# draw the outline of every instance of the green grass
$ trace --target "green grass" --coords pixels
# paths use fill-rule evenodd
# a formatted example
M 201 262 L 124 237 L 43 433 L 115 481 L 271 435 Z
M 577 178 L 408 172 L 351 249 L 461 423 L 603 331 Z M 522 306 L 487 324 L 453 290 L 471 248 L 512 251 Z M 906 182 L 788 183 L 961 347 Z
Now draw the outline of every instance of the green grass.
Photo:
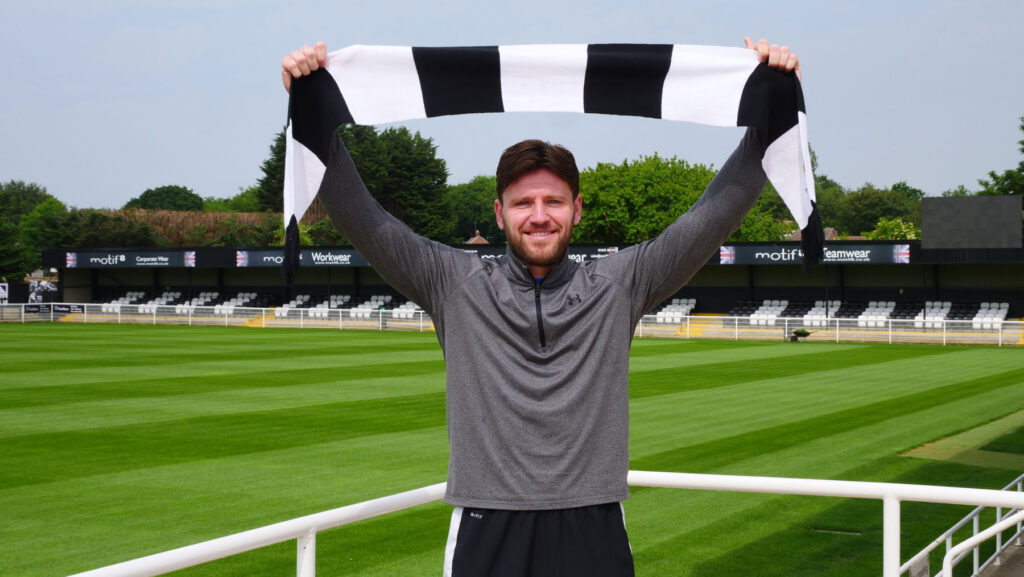
M 444 480 L 447 461 L 443 358 L 433 334 L 205 327 L 38 324 L 0 326 L 0 575 L 59 575 L 81 571 Z M 1024 408 L 1024 355 L 1017 349 L 858 344 L 642 340 L 634 342 L 631 370 L 631 456 L 634 469 L 942 484 L 1000 488 L 1020 473 L 900 457 L 905 450 L 991 421 Z M 637 488 L 625 507 L 639 575 L 878 575 L 881 561 L 881 503 L 870 501 Z M 321 574 L 378 576 L 438 574 L 451 508 L 435 504 L 318 534 L 318 570 Z M 293 574 L 296 548 L 292 541 L 181 572 L 187 575 Z M 906 503 L 902 508 L 904 560 L 971 508 Z M 1011 448 L 1021 444 L 1019 431 L 1000 442 Z
M 997 439 L 996 439 L 982 447 L 982 449 L 1017 454 L 1024 454 L 1024 428 L 1019 428 L 1014 431 Z

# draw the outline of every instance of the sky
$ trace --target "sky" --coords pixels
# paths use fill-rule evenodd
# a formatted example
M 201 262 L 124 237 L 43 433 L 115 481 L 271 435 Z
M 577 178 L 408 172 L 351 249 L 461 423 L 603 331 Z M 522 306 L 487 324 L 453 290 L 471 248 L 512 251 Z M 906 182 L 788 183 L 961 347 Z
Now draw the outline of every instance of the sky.
M 287 97 L 280 79 L 280 59 L 296 47 L 322 40 L 333 50 L 352 44 L 439 46 L 551 43 L 627 42 L 742 46 L 744 35 L 788 45 L 800 57 L 811 145 L 818 157 L 818 171 L 848 188 L 905 181 L 933 196 L 962 184 L 973 190 L 988 171 L 1014 168 L 1019 161 L 1019 118 L 1024 115 L 1024 78 L 1019 27 L 1024 18 L 1024 1 L 871 0 L 764 3 L 743 1 L 546 0 L 417 2 L 412 0 L 255 1 L 181 0 L 2 1 L 4 26 L 0 41 L 0 182 L 19 180 L 39 184 L 70 207 L 118 208 L 150 187 L 182 184 L 203 197 L 229 197 L 256 183 L 274 137 L 286 121 Z M 582 169 L 602 162 L 619 163 L 652 154 L 720 167 L 738 141 L 742 129 L 599 115 L 518 113 L 464 116 L 402 123 L 434 141 L 450 172 L 449 183 L 466 182 L 476 175 L 492 173 L 502 149 L 523 138 L 539 138 L 570 147 Z

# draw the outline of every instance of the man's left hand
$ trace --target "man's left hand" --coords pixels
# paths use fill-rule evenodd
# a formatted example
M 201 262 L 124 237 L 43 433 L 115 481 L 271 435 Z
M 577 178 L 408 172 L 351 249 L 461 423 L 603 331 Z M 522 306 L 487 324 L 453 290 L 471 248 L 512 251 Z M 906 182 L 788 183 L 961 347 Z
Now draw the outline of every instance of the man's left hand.
M 769 44 L 767 40 L 762 38 L 755 44 L 750 37 L 745 37 L 744 41 L 747 48 L 754 50 L 758 53 L 758 58 L 760 62 L 766 62 L 769 67 L 787 72 L 791 71 L 795 73 L 798 79 L 802 82 L 802 75 L 798 58 L 795 54 L 791 52 L 788 46 L 780 46 L 776 44 Z

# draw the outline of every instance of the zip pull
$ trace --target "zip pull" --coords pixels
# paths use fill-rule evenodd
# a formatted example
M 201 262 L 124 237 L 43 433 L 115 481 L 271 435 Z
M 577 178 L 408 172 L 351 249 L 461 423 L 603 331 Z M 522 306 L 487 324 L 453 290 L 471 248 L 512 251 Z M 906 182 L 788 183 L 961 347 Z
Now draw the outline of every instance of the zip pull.
M 542 349 L 546 347 L 546 340 L 542 316 L 541 295 L 541 279 L 537 279 L 537 282 L 535 286 L 535 301 L 537 320 L 539 333 L 540 343 Z

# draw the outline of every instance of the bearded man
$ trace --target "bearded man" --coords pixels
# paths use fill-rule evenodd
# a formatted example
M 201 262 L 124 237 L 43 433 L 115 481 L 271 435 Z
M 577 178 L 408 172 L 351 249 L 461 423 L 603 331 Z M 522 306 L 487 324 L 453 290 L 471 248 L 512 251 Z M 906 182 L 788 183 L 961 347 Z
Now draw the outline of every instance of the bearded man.
M 505 256 L 487 260 L 418 236 L 370 196 L 341 140 L 335 137 L 319 196 L 336 226 L 390 285 L 423 308 L 433 320 L 446 361 L 447 415 L 450 452 L 445 502 L 454 505 L 443 574 L 459 576 L 631 576 L 635 572 L 621 502 L 628 497 L 628 358 L 635 327 L 642 316 L 678 291 L 739 226 L 767 182 L 761 161 L 765 149 L 756 130 L 750 129 L 697 203 L 655 238 L 597 260 L 579 263 L 566 257 L 572 231 L 582 218 L 579 172 L 572 154 L 566 148 L 531 139 L 509 147 L 498 162 L 495 218 L 509 240 Z M 327 48 L 320 43 L 294 52 L 281 61 L 284 85 L 325 65 Z M 798 60 L 787 48 L 744 40 L 769 67 L 800 74 Z

